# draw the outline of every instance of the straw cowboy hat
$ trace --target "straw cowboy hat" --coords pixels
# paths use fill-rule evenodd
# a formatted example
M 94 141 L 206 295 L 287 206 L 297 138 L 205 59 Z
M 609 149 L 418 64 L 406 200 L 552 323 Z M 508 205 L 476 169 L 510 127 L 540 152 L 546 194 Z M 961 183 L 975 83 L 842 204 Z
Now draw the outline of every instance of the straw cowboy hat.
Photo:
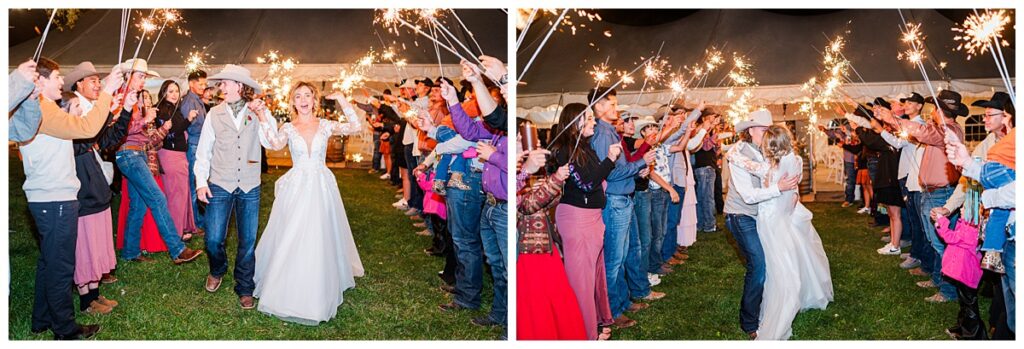
M 644 131 L 642 130 L 648 126 L 652 126 L 659 127 L 658 123 L 653 116 L 645 116 L 634 121 L 634 125 L 635 129 L 638 133 Z
M 65 83 L 62 90 L 66 92 L 71 92 L 72 87 L 79 81 L 80 81 L 87 77 L 94 76 L 98 76 L 102 78 L 102 74 L 97 71 L 92 63 L 88 61 L 84 61 L 79 64 L 68 74 L 64 78 Z
M 259 84 L 252 78 L 249 70 L 241 66 L 231 64 L 227 64 L 220 72 L 212 76 L 208 77 L 207 81 L 212 81 L 214 82 L 222 80 L 228 80 L 235 81 L 253 88 L 258 95 L 262 90 Z
M 123 72 L 136 71 L 145 73 L 149 77 L 153 77 L 160 78 L 161 76 L 156 72 L 148 69 L 148 64 L 146 60 L 139 58 L 134 59 L 130 59 L 118 65 Z
M 771 114 L 768 110 L 762 109 L 754 112 L 750 114 L 750 119 L 742 121 L 736 125 L 735 129 L 737 133 L 742 132 L 747 129 L 751 127 L 767 127 L 772 125 L 772 118 Z

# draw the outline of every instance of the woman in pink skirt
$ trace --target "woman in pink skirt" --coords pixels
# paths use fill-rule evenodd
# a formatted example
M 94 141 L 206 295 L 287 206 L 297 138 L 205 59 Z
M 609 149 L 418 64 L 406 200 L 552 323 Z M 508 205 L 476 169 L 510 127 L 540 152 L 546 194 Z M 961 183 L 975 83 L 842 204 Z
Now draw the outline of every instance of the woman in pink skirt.
M 161 126 L 168 120 L 172 121 L 172 125 L 163 141 L 162 147 L 158 150 L 158 156 L 162 171 L 163 191 L 166 197 L 170 215 L 183 241 L 189 241 L 194 233 L 201 235 L 196 226 L 194 220 L 188 180 L 189 176 L 188 162 L 186 155 L 188 145 L 186 137 L 186 131 L 190 124 L 197 117 L 197 111 L 192 111 L 189 116 L 182 115 L 178 105 L 180 98 L 180 86 L 172 80 L 165 80 L 158 93 L 157 116 L 156 125 Z
M 599 162 L 596 152 L 589 145 L 589 138 L 593 135 L 595 122 L 592 114 L 582 103 L 572 103 L 565 106 L 558 123 L 552 130 L 553 134 L 565 133 L 553 141 L 552 147 L 556 168 L 569 164 L 569 176 L 565 182 L 563 194 L 556 209 L 556 226 L 562 237 L 566 275 L 579 303 L 588 340 L 607 339 L 610 335 L 610 329 L 598 335 L 598 326 L 611 324 L 613 320 L 609 304 L 603 253 L 604 237 L 604 226 L 601 215 L 606 199 L 602 184 L 614 166 L 614 161 L 621 152 L 621 147 L 610 149 L 608 158 Z M 586 117 L 571 123 L 575 117 L 586 110 Z M 629 323 L 615 323 L 616 328 L 630 327 Z

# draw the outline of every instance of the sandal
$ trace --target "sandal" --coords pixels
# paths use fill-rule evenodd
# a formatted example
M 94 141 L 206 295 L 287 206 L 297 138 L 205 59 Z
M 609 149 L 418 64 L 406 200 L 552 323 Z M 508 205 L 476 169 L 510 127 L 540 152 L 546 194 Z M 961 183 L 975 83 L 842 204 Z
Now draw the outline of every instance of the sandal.
M 609 340 L 611 336 L 612 331 L 610 327 L 605 327 L 601 329 L 601 333 L 599 335 L 597 339 L 599 341 Z
M 185 242 L 189 242 L 192 238 L 193 237 L 193 233 L 189 232 L 186 232 L 182 234 L 181 241 Z

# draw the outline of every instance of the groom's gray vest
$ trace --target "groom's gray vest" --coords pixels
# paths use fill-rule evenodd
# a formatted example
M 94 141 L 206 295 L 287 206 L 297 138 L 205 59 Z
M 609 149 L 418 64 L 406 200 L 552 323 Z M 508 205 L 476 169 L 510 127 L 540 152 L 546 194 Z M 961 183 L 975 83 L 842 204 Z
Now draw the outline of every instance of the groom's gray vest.
M 734 214 L 745 215 L 755 217 L 757 214 L 757 204 L 750 205 L 744 202 L 740 194 L 735 190 L 736 186 L 734 184 L 736 180 L 747 180 L 743 177 L 748 177 L 754 188 L 761 188 L 761 180 L 758 178 L 742 169 L 730 166 L 729 189 L 727 193 L 723 211 L 726 214 Z M 749 143 L 743 142 L 737 142 L 734 146 L 741 147 L 739 150 L 741 154 L 750 159 L 759 159 L 764 158 Z
M 211 123 L 216 136 L 211 159 L 210 183 L 214 184 L 229 192 L 233 192 L 237 188 L 247 192 L 261 184 L 261 147 L 258 136 L 259 128 L 259 123 L 254 116 L 248 122 L 243 121 L 238 129 L 236 129 L 227 103 L 221 103 L 210 110 L 206 117 L 206 122 Z M 243 107 L 241 112 L 246 114 L 246 118 L 250 117 L 248 109 Z

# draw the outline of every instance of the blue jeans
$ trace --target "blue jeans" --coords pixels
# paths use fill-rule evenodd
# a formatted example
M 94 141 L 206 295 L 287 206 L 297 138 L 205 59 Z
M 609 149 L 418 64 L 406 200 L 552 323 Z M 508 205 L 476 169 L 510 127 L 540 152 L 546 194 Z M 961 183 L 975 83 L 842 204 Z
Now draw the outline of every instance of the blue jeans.
M 629 297 L 629 291 L 625 278 L 625 270 L 624 265 L 626 261 L 629 244 L 629 232 L 633 214 L 633 203 L 631 197 L 622 195 L 607 194 L 606 204 L 602 212 L 602 219 L 605 225 L 604 240 L 604 252 L 609 303 L 613 318 L 618 318 L 631 304 Z
M 945 248 L 945 244 L 937 234 L 934 224 L 931 220 L 930 215 L 932 208 L 941 207 L 951 195 L 953 190 L 952 186 L 948 186 L 930 192 L 926 191 L 922 191 L 920 195 L 919 211 L 919 215 L 925 235 L 935 253 L 932 265 L 933 269 L 931 273 L 932 280 L 938 287 L 940 292 L 949 300 L 957 300 L 956 287 L 944 280 L 941 271 L 941 265 Z
M 412 150 L 414 145 L 410 144 L 410 145 L 403 147 L 405 160 L 407 165 L 406 170 L 406 175 L 410 182 L 410 198 L 408 201 L 408 205 L 412 208 L 422 211 L 424 194 L 422 190 L 416 182 L 415 176 L 412 171 L 418 166 L 419 162 L 417 157 L 413 156 Z
M 624 277 L 629 293 L 629 297 L 633 299 L 637 299 L 645 297 L 651 293 L 650 286 L 646 271 L 646 260 L 643 251 L 643 244 L 640 235 L 640 230 L 637 217 L 636 208 L 636 193 L 634 193 L 634 197 L 630 200 L 634 202 L 634 207 L 630 211 L 630 221 L 627 239 L 626 257 L 624 261 Z M 649 202 L 643 204 L 649 207 Z
M 911 243 L 910 256 L 920 261 L 922 271 L 929 273 L 933 272 L 934 262 L 934 249 L 932 249 L 921 224 L 919 208 L 921 193 L 917 192 L 906 191 L 906 204 L 901 218 L 903 222 L 903 235 L 909 235 L 911 239 Z M 905 184 L 905 178 L 900 182 Z
M 464 190 L 448 187 L 446 199 L 448 218 L 448 225 L 454 244 L 457 261 L 455 291 L 453 301 L 461 306 L 472 309 L 480 308 L 483 271 L 482 261 L 483 245 L 480 228 L 484 197 L 481 192 L 481 174 L 477 172 L 472 172 L 464 177 L 464 182 L 472 189 Z
M 651 209 L 653 193 L 658 190 L 652 189 L 634 192 L 634 206 L 635 224 L 631 225 L 631 230 L 634 225 L 636 228 L 636 234 L 639 239 L 639 245 L 640 249 L 639 256 L 639 261 L 640 269 L 646 272 L 650 272 L 648 267 L 652 242 L 653 221 L 652 219 L 653 213 Z M 631 231 L 631 236 L 635 233 Z
M 380 141 L 381 133 L 377 131 L 374 131 L 373 135 L 372 164 L 372 169 L 375 171 L 382 172 L 385 170 L 381 170 L 382 155 L 380 152 Z
M 698 220 L 697 227 L 697 231 L 711 232 L 716 230 L 714 191 L 714 184 L 716 176 L 714 167 L 710 166 L 707 166 L 694 169 L 694 174 L 696 181 L 696 212 Z
M 38 231 L 40 252 L 37 262 L 34 289 L 34 299 L 31 324 L 31 329 L 42 331 L 50 328 L 54 334 L 71 335 L 77 328 L 74 305 L 71 290 L 74 276 L 79 203 L 75 200 L 59 202 L 29 202 L 28 206 Z
M 492 306 L 489 316 L 492 320 L 504 326 L 507 324 L 507 299 L 508 295 L 507 288 L 507 234 L 508 229 L 507 224 L 507 202 L 500 202 L 495 205 L 485 205 L 482 211 L 480 225 L 480 235 L 483 242 L 484 252 L 491 269 L 493 280 L 493 294 Z
M 258 231 L 261 189 L 259 185 L 247 192 L 237 188 L 231 193 L 213 183 L 209 185 L 212 195 L 207 206 L 208 229 L 205 236 L 205 241 L 211 275 L 219 278 L 226 274 L 228 265 L 225 244 L 229 220 L 233 210 L 235 215 L 238 240 L 234 274 L 235 282 L 234 292 L 240 296 L 251 296 L 255 286 L 253 279 L 255 265 L 254 250 Z
M 1003 248 L 1002 257 L 1005 269 L 1005 273 L 1002 277 L 1002 286 L 1004 294 L 1004 298 L 1006 307 L 1006 316 L 1008 328 L 1015 331 L 1015 239 L 1007 240 Z M 1011 229 L 1015 229 L 1014 225 Z
M 744 278 L 744 285 L 740 308 L 740 321 L 741 329 L 746 333 L 755 332 L 758 328 L 760 311 L 766 273 L 765 255 L 759 239 L 756 227 L 756 219 L 750 216 L 733 214 L 726 214 L 725 223 L 735 239 L 741 253 L 746 261 L 745 266 L 746 270 Z
M 844 173 L 846 178 L 845 185 L 845 201 L 851 203 L 855 201 L 856 175 L 855 163 L 851 162 L 844 162 Z
M 673 184 L 674 189 L 678 194 L 681 200 L 677 203 L 672 203 L 670 199 L 667 208 L 667 224 L 665 230 L 661 251 L 662 262 L 668 261 L 676 251 L 677 241 L 677 229 L 681 219 L 682 198 L 685 197 L 685 187 L 677 186 Z
M 116 162 L 128 184 L 129 197 L 130 201 L 124 234 L 124 247 L 122 251 L 122 259 L 136 259 L 140 254 L 141 226 L 148 206 L 161 237 L 167 247 L 171 258 L 176 259 L 185 247 L 177 231 L 168 209 L 166 197 L 157 184 L 147 163 L 147 155 L 143 151 L 123 150 L 116 153 Z
M 651 189 L 651 238 L 649 248 L 646 254 L 648 257 L 648 273 L 656 273 L 660 271 L 663 262 L 661 254 L 661 250 L 665 235 L 667 222 L 667 210 L 670 203 L 670 195 L 665 189 Z
M 194 169 L 194 165 L 196 158 L 196 153 L 198 144 L 189 143 L 186 154 L 189 168 L 189 185 L 192 211 L 193 211 L 194 222 L 197 228 L 205 230 L 205 220 L 199 209 L 200 202 L 197 199 Z

